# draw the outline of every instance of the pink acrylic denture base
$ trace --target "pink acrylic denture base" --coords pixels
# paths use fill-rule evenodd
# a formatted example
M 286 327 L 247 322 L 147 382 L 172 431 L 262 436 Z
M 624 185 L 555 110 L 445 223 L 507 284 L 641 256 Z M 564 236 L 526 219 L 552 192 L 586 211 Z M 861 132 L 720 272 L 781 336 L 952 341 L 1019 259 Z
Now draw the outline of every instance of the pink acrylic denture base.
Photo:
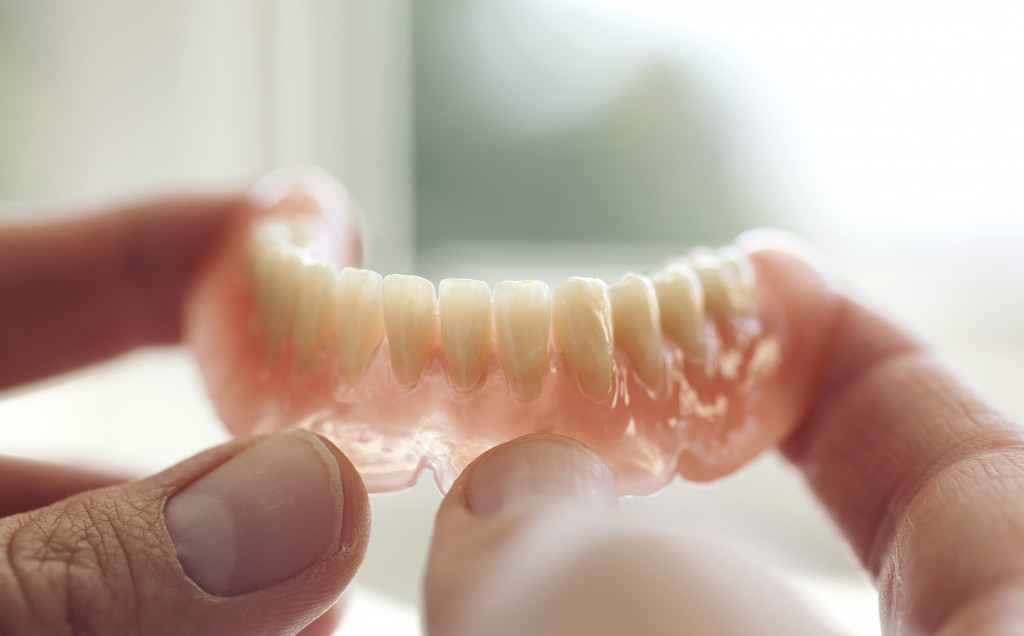
M 444 492 L 470 461 L 492 446 L 527 433 L 548 432 L 571 436 L 593 449 L 610 465 L 622 494 L 647 494 L 662 488 L 677 472 L 689 480 L 708 481 L 732 471 L 766 447 L 777 442 L 795 417 L 795 380 L 806 366 L 806 359 L 783 365 L 787 318 L 783 307 L 766 294 L 758 296 L 756 317 L 730 320 L 709 317 L 706 328 L 708 354 L 705 361 L 691 362 L 667 336 L 663 351 L 665 370 L 663 385 L 652 393 L 638 381 L 622 351 L 617 349 L 613 395 L 597 402 L 582 394 L 574 372 L 552 344 L 540 397 L 524 402 L 509 389 L 497 355 L 492 355 L 482 382 L 468 394 L 454 391 L 447 374 L 437 328 L 433 349 L 421 379 L 411 388 L 400 386 L 392 375 L 386 338 L 373 356 L 363 378 L 352 386 L 338 375 L 333 337 L 301 371 L 293 364 L 290 345 L 271 346 L 255 305 L 247 270 L 245 250 L 248 219 L 240 219 L 191 291 L 187 315 L 188 338 L 198 357 L 210 393 L 225 424 L 236 435 L 272 433 L 293 426 L 305 427 L 334 441 L 359 470 L 370 492 L 396 491 L 414 484 L 422 468 L 429 468 Z M 338 231 L 339 221 L 334 217 L 324 231 Z M 346 264 L 344 253 L 337 255 L 336 268 Z

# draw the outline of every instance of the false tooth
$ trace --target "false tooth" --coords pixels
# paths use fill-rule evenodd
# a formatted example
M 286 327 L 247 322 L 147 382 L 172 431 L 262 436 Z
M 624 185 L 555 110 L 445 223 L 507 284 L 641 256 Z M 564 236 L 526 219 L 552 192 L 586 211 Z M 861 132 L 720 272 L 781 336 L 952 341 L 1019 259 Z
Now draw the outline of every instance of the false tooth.
M 552 310 L 555 342 L 577 373 L 581 387 L 586 394 L 595 399 L 604 399 L 611 393 L 614 361 L 613 350 L 613 329 L 610 307 L 605 283 L 599 279 L 572 277 L 557 285 L 553 295 Z
M 550 290 L 547 284 L 541 281 L 504 281 L 497 284 L 493 293 L 493 318 L 498 351 L 511 388 L 521 397 L 528 400 L 536 398 L 539 394 L 543 371 L 547 361 L 547 349 L 551 318 L 550 299 Z
M 391 353 L 392 368 L 398 381 L 404 385 L 412 385 L 419 379 L 427 360 L 431 348 L 436 319 L 436 304 L 434 287 L 431 282 L 418 276 L 393 274 L 384 278 L 382 286 L 382 303 L 384 323 Z
M 248 254 L 249 273 L 256 305 L 261 315 L 265 318 L 270 314 L 270 286 L 273 275 L 273 269 L 279 249 L 274 241 L 266 233 L 258 230 L 263 229 L 258 227 L 253 229 L 249 237 Z
M 654 280 L 654 286 L 659 306 L 662 329 L 678 342 L 685 353 L 700 359 L 705 355 L 705 316 L 704 293 L 701 283 L 693 269 L 684 264 L 677 263 L 671 265 L 657 274 Z
M 337 340 L 339 349 L 338 364 L 342 377 L 351 384 L 355 384 L 362 376 L 370 358 L 384 337 L 385 329 L 382 305 L 382 276 L 375 271 L 346 267 L 338 276 L 335 292 Z
M 689 255 L 692 265 L 704 288 L 707 308 L 721 315 L 745 315 L 749 310 L 748 291 L 744 288 L 742 266 L 739 261 L 723 258 L 722 254 L 700 247 Z
M 439 309 L 442 343 L 450 375 L 457 390 L 468 391 L 476 385 L 483 373 L 490 346 L 491 324 L 490 301 L 491 293 L 486 283 L 477 280 L 463 279 L 446 279 L 441 281 L 439 288 Z
M 729 245 L 719 249 L 718 254 L 722 260 L 720 266 L 731 283 L 729 287 L 730 292 L 730 303 L 736 313 L 741 314 L 750 314 L 753 304 L 751 300 L 755 283 L 755 271 L 748 254 L 740 248 L 733 245 Z
M 337 278 L 333 268 L 326 263 L 318 262 L 305 265 L 300 273 L 292 334 L 295 359 L 300 368 L 304 368 L 314 350 L 328 337 L 335 319 L 334 287 Z
M 267 318 L 268 330 L 272 345 L 279 346 L 291 326 L 294 315 L 299 281 L 302 275 L 303 265 L 302 258 L 296 253 L 290 250 L 281 250 L 272 262 L 271 277 L 269 284 L 268 304 L 269 310 Z
M 705 298 L 705 303 L 707 310 L 722 315 L 729 315 L 732 311 L 732 304 L 730 300 L 729 282 L 721 268 L 722 259 L 714 252 L 706 247 L 700 247 L 691 251 L 689 255 L 691 265 L 699 280 L 704 290 Z
M 662 362 L 661 353 L 662 341 L 658 302 L 650 281 L 645 277 L 630 272 L 607 290 L 611 306 L 615 344 L 621 346 L 630 358 L 633 368 L 641 380 L 648 388 L 655 390 L 660 386 L 662 373 Z

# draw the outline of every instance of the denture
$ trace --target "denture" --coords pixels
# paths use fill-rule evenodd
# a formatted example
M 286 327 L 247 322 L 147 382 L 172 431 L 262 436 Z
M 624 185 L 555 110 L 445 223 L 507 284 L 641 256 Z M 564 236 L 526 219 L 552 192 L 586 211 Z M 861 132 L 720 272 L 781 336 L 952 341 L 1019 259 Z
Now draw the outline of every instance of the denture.
M 330 438 L 354 462 L 371 492 L 393 491 L 413 485 L 423 468 L 430 468 L 443 492 L 473 459 L 493 446 L 523 434 L 548 431 L 573 437 L 599 453 L 612 469 L 622 494 L 647 494 L 665 486 L 677 473 L 692 481 L 707 481 L 727 474 L 787 434 L 797 420 L 815 356 L 791 345 L 794 310 L 785 293 L 772 294 L 780 284 L 769 260 L 735 246 L 695 249 L 646 274 L 629 273 L 610 285 L 596 278 L 571 277 L 552 287 L 541 281 L 503 281 L 491 288 L 479 280 L 445 279 L 437 286 L 418 276 L 379 273 L 357 267 L 360 256 L 354 209 L 343 189 L 323 174 L 308 171 L 268 178 L 253 188 L 251 210 L 231 229 L 191 292 L 186 324 L 210 393 L 226 426 L 235 434 L 263 434 L 298 425 Z

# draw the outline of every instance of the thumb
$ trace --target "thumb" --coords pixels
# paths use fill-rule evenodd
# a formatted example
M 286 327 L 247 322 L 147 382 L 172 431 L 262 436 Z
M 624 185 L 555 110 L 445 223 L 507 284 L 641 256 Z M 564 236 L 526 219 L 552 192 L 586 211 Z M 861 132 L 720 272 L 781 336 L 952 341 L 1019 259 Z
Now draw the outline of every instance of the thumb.
M 294 634 L 329 608 L 353 578 L 365 552 L 369 526 L 366 491 L 354 467 L 335 447 L 309 432 L 291 430 L 270 437 L 235 441 L 203 453 L 148 479 L 83 493 L 38 510 L 0 519 L 0 634 L 126 633 L 167 634 Z

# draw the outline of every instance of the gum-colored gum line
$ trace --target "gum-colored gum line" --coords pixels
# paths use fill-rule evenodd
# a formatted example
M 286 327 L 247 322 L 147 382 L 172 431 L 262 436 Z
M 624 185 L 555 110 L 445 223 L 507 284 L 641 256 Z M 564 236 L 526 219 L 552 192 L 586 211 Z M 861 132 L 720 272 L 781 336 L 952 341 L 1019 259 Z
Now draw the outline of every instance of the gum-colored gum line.
M 237 435 L 270 433 L 292 426 L 306 427 L 334 441 L 355 464 L 371 492 L 393 491 L 413 485 L 423 467 L 431 470 L 440 489 L 445 492 L 465 466 L 489 447 L 527 433 L 550 432 L 572 436 L 596 451 L 610 465 L 622 494 L 648 494 L 666 485 L 677 473 L 690 480 L 707 481 L 729 473 L 784 436 L 801 415 L 814 356 L 810 351 L 788 352 L 792 319 L 784 293 L 777 298 L 769 290 L 780 283 L 770 260 L 754 255 L 759 287 L 754 316 L 725 318 L 708 313 L 704 334 L 708 352 L 703 361 L 693 362 L 676 342 L 666 336 L 662 350 L 664 373 L 661 388 L 652 392 L 639 381 L 622 349 L 616 349 L 612 395 L 596 402 L 581 391 L 576 373 L 549 337 L 547 366 L 538 397 L 523 401 L 509 387 L 497 355 L 490 356 L 480 384 L 470 392 L 456 391 L 445 368 L 439 325 L 435 325 L 434 340 L 422 377 L 411 387 L 401 385 L 392 372 L 387 338 L 372 356 L 363 377 L 353 385 L 339 376 L 336 346 L 320 347 L 308 361 L 296 365 L 289 338 L 270 345 L 265 321 L 260 318 L 245 262 L 248 219 L 240 219 L 191 293 L 187 318 L 189 339 L 197 353 L 210 392 L 227 427 Z M 352 262 L 341 252 L 333 263 L 337 269 Z M 344 224 L 329 214 L 325 232 Z

